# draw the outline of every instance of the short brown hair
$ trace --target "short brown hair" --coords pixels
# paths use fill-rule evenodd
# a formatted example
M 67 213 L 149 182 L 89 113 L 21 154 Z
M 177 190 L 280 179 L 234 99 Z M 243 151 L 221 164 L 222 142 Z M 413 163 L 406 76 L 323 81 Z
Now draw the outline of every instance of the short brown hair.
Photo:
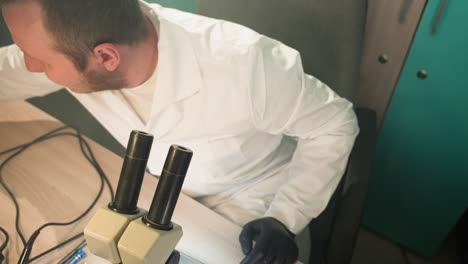
M 0 5 L 33 1 L 39 3 L 43 10 L 43 15 L 45 28 L 54 38 L 57 50 L 70 57 L 77 69 L 83 72 L 87 66 L 87 59 L 97 45 L 105 43 L 133 45 L 144 39 L 147 33 L 145 18 L 137 0 L 0 0 Z

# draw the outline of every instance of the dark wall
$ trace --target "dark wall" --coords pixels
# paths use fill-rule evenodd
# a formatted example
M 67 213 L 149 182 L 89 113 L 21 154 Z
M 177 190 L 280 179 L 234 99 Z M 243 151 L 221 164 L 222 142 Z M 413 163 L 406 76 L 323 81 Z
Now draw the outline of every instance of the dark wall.
M 260 33 L 278 40 L 300 51 L 305 72 L 313 75 L 328 85 L 340 95 L 354 102 L 359 80 L 359 71 L 366 16 L 367 0 L 296 0 L 292 1 L 276 0 L 197 0 L 197 13 L 238 23 L 255 30 Z

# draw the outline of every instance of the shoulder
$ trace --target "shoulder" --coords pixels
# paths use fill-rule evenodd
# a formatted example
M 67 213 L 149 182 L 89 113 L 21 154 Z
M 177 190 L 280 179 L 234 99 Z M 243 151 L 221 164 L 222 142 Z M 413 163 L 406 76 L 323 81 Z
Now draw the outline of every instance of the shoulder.
M 151 6 L 160 21 L 164 25 L 175 29 L 189 38 L 191 43 L 195 50 L 200 55 L 209 55 L 203 53 L 208 52 L 210 56 L 221 58 L 228 58 L 232 56 L 241 55 L 246 53 L 256 45 L 263 36 L 257 32 L 244 26 L 224 20 L 207 17 L 170 8 L 166 8 L 156 4 Z

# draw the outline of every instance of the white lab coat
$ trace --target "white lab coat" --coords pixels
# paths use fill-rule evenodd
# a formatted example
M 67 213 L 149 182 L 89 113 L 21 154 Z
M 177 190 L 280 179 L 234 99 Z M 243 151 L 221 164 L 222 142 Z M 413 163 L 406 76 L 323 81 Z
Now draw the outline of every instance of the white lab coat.
M 239 25 L 196 15 L 141 2 L 144 13 L 151 19 L 159 35 L 159 62 L 154 76 L 156 81 L 149 120 L 145 125 L 119 91 L 105 91 L 88 94 L 73 94 L 122 145 L 126 146 L 130 131 L 136 129 L 152 133 L 155 138 L 148 165 L 150 173 L 160 174 L 170 144 L 178 144 L 192 149 L 194 154 L 183 188 L 186 193 L 235 222 L 242 224 L 259 217 L 272 216 L 284 223 L 294 234 L 299 232 L 324 209 L 342 175 L 358 129 L 351 103 L 335 94 L 332 90 L 315 78 L 304 73 L 298 52 L 278 42 Z M 0 49 L 0 99 L 15 99 L 48 93 L 61 88 L 45 79 L 45 74 L 31 74 L 25 69 L 22 54 L 15 45 Z

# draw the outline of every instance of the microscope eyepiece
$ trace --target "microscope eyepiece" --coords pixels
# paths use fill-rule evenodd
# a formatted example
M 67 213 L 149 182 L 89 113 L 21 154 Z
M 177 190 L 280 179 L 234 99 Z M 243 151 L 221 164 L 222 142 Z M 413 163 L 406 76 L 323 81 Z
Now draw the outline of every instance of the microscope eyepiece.
M 131 132 L 127 147 L 127 151 L 124 160 L 114 201 L 109 204 L 109 208 L 120 213 L 127 214 L 134 214 L 138 212 L 137 203 L 142 183 L 153 140 L 153 136 L 148 133 L 135 130 Z
M 191 150 L 181 146 L 176 145 L 172 145 L 169 150 L 157 187 L 153 200 L 148 213 L 143 219 L 146 224 L 154 228 L 162 230 L 168 230 L 172 229 L 171 219 L 189 166 L 193 153 Z
M 153 135 L 150 134 L 145 132 L 134 130 L 131 133 L 127 147 L 126 156 L 126 157 L 130 157 L 136 159 L 148 159 L 150 152 L 153 140 Z

